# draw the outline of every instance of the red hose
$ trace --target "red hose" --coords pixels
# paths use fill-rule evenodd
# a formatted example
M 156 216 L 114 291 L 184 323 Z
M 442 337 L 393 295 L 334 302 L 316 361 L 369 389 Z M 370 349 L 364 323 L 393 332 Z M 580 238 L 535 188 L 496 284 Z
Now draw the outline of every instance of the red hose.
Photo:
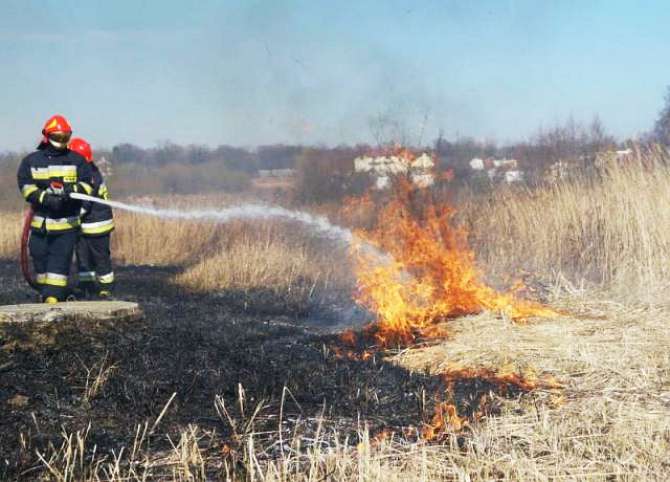
M 36 282 L 32 274 L 30 267 L 30 262 L 29 249 L 28 247 L 31 229 L 31 224 L 34 212 L 31 206 L 25 213 L 21 239 L 20 262 L 22 272 L 25 280 L 34 290 L 39 290 L 39 286 Z

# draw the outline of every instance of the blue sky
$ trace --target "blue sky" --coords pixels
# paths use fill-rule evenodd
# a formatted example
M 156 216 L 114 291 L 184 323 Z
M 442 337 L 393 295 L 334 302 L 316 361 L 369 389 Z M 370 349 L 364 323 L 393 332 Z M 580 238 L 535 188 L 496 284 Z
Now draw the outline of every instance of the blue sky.
M 172 0 L 1 0 L 0 33 L 1 150 L 32 148 L 46 117 L 57 112 L 69 117 L 76 132 L 100 147 L 127 141 L 147 146 L 170 140 L 177 143 L 228 144 L 247 146 L 277 142 L 317 144 L 373 142 L 375 126 L 389 125 L 383 136 L 404 135 L 409 142 L 431 141 L 441 128 L 447 137 L 465 135 L 502 142 L 527 138 L 541 126 L 549 127 L 570 117 L 587 122 L 597 113 L 610 131 L 619 136 L 632 136 L 650 128 L 660 109 L 670 77 L 670 6 L 664 1 L 404 1 L 261 1 L 203 0 L 188 2 Z M 379 117 L 392 122 L 380 125 Z

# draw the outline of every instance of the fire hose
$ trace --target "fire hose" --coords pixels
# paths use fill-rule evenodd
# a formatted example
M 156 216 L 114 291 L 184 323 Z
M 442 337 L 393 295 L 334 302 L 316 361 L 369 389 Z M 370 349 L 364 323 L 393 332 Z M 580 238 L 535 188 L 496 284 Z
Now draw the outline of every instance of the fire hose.
M 21 238 L 20 253 L 20 266 L 25 280 L 32 289 L 39 290 L 39 286 L 36 281 L 31 271 L 29 255 L 29 242 L 31 230 L 31 224 L 34 212 L 32 206 L 25 211 Z
M 223 223 L 236 219 L 265 219 L 278 217 L 299 222 L 311 228 L 321 235 L 333 240 L 353 246 L 364 251 L 367 255 L 372 256 L 384 265 L 390 264 L 394 260 L 391 256 L 379 250 L 374 246 L 365 242 L 359 243 L 354 241 L 354 234 L 349 230 L 330 223 L 325 217 L 312 215 L 305 212 L 291 210 L 278 206 L 259 204 L 246 204 L 236 205 L 219 209 L 200 209 L 191 211 L 187 210 L 157 208 L 148 206 L 134 205 L 116 201 L 108 200 L 80 193 L 70 193 L 69 197 L 80 201 L 91 202 L 130 212 L 168 219 L 209 220 L 219 223 Z M 22 268 L 27 282 L 34 288 L 36 284 L 30 274 L 28 259 L 28 239 L 30 232 L 30 220 L 33 211 L 28 211 L 26 215 L 22 243 L 21 258 Z

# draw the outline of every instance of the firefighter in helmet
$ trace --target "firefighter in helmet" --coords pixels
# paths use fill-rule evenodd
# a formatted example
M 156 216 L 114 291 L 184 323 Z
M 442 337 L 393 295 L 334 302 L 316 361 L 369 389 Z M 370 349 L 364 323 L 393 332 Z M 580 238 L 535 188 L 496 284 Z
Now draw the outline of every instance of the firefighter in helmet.
M 101 298 L 107 298 L 111 296 L 114 283 L 114 274 L 111 261 L 110 239 L 114 226 L 112 209 L 108 206 L 93 202 L 86 202 L 83 207 L 82 216 L 81 231 L 76 250 L 79 275 L 79 289 L 88 297 L 97 296 Z M 92 176 L 93 196 L 106 200 L 109 198 L 109 193 L 103 177 L 99 169 L 93 161 L 93 153 L 90 144 L 81 138 L 74 138 L 70 141 L 69 149 L 82 155 L 92 170 Z
M 71 126 L 63 116 L 55 115 L 48 119 L 42 131 L 43 138 L 36 151 L 30 154 L 21 161 L 17 174 L 18 186 L 25 200 L 32 204 L 35 213 L 32 220 L 29 247 L 42 300 L 47 303 L 55 303 L 66 300 L 69 270 L 80 227 L 81 202 L 70 198 L 70 194 L 75 193 L 91 194 L 93 192 L 91 167 L 80 154 L 70 151 L 68 145 L 72 132 Z

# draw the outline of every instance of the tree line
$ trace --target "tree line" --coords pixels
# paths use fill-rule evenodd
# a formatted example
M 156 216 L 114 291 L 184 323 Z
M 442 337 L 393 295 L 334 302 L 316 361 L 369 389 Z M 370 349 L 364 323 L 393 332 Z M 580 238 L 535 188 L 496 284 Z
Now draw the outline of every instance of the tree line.
M 365 182 L 353 172 L 353 158 L 377 150 L 385 144 L 391 146 L 396 139 L 384 139 L 377 137 L 377 145 L 363 144 L 352 146 L 310 146 L 294 144 L 275 144 L 249 148 L 227 145 L 212 147 L 197 145 L 183 146 L 168 142 L 147 149 L 127 142 L 108 149 L 96 149 L 96 159 L 105 158 L 113 167 L 113 175 L 110 183 L 118 195 L 147 194 L 181 194 L 217 191 L 237 192 L 247 190 L 259 170 L 291 169 L 295 171 L 294 199 L 303 202 L 332 201 L 366 188 Z M 476 180 L 477 173 L 470 168 L 472 158 L 498 158 L 515 159 L 528 181 L 539 180 L 548 168 L 559 161 L 582 167 L 592 164 L 599 152 L 625 147 L 628 142 L 618 140 L 608 132 L 599 118 L 595 116 L 591 122 L 584 124 L 571 119 L 549 128 L 541 128 L 526 140 L 505 144 L 470 137 L 446 138 L 442 133 L 433 141 L 421 146 L 407 146 L 416 150 L 431 152 L 438 162 L 437 170 L 454 172 L 456 182 L 467 183 Z M 652 129 L 638 141 L 670 145 L 670 86 L 663 106 Z M 18 161 L 26 154 L 6 152 L 0 154 L 0 178 L 4 184 L 13 182 Z M 3 190 L 2 198 L 9 197 L 11 190 Z

